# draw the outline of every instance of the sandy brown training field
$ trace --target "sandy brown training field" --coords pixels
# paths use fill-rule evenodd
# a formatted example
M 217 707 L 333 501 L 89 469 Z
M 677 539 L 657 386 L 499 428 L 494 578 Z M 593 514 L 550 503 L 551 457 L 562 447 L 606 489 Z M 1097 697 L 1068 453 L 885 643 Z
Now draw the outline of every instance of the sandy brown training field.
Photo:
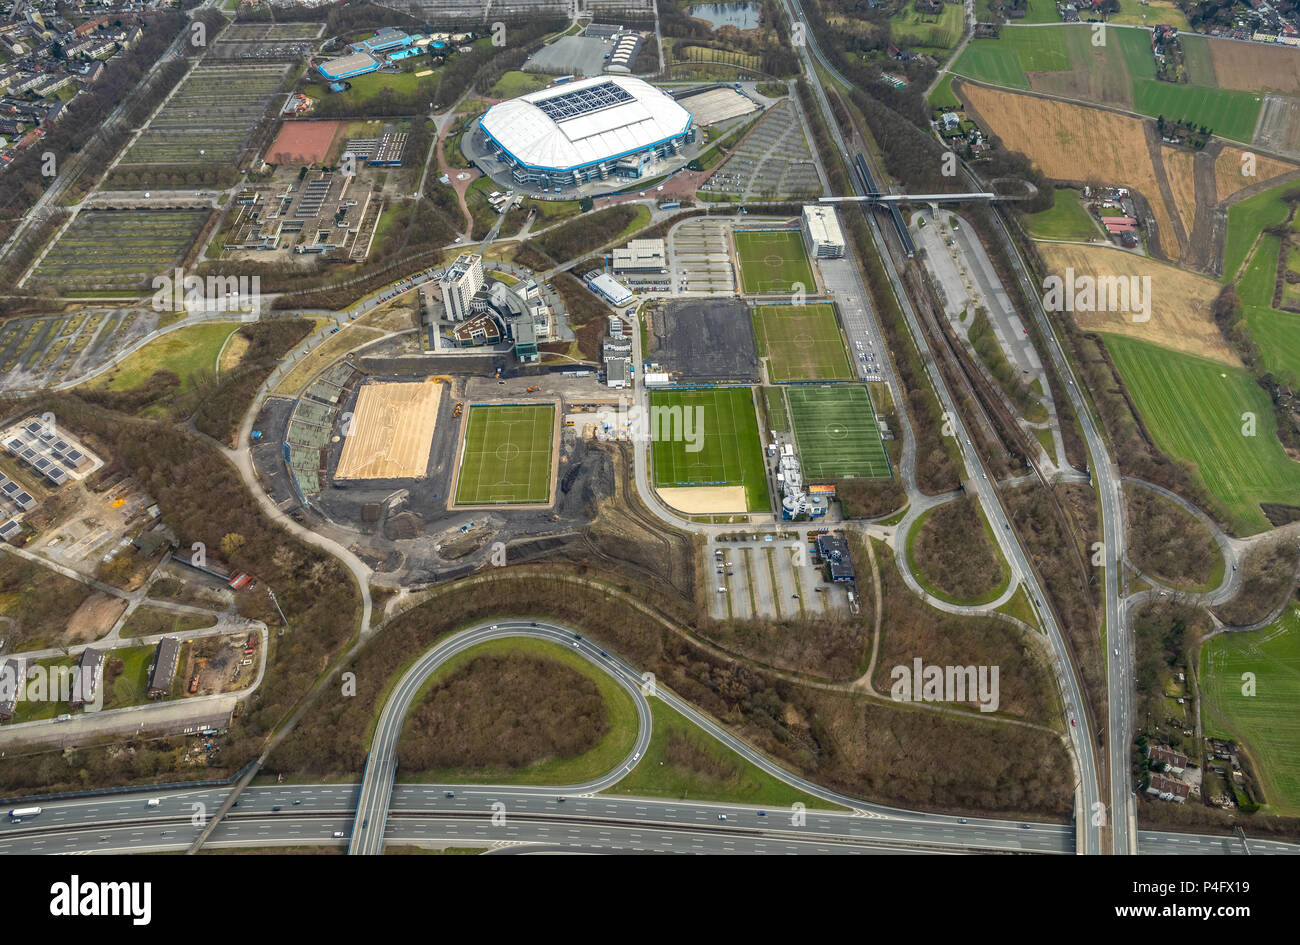
M 743 513 L 747 511 L 745 490 L 743 486 L 697 486 L 695 487 L 664 487 L 656 490 L 665 503 L 681 512 L 689 514 L 722 514 Z
M 337 479 L 416 478 L 425 475 L 442 389 L 437 381 L 431 379 L 421 382 L 393 382 L 371 383 L 361 389 L 351 420 L 350 428 L 335 475 Z

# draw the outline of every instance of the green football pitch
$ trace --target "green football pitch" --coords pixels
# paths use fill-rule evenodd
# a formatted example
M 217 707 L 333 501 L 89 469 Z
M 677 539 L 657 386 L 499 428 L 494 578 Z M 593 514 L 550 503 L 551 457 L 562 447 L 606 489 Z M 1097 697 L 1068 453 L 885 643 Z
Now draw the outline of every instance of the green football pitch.
M 795 386 L 786 389 L 800 462 L 805 480 L 852 478 L 888 478 L 893 474 L 878 428 L 872 403 L 865 387 L 853 385 L 827 386 Z
M 470 407 L 457 480 L 455 503 L 459 505 L 544 504 L 550 497 L 555 409 L 553 404 L 502 406 L 476 405 Z
M 749 511 L 770 510 L 771 504 L 760 436 L 750 387 L 693 390 L 655 391 L 650 394 L 654 483 L 656 487 L 699 486 L 744 486 Z
M 755 306 L 754 311 L 755 332 L 760 356 L 768 359 L 768 379 L 775 383 L 804 380 L 853 380 L 854 374 L 832 304 L 819 303 L 810 305 Z
M 801 231 L 796 230 L 769 230 L 735 231 L 733 235 L 741 272 L 742 290 L 747 295 L 793 294 L 799 286 L 805 295 L 816 294 L 815 278 L 803 244 Z

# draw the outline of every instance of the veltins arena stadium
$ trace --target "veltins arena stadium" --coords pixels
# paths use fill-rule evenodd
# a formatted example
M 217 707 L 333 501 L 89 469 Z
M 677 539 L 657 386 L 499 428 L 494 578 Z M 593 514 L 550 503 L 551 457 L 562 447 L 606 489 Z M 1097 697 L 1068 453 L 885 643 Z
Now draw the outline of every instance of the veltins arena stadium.
M 691 114 L 671 96 L 639 79 L 619 76 L 600 76 L 557 85 L 492 106 L 478 122 L 490 147 L 509 169 L 516 183 L 550 189 L 568 187 L 615 178 L 641 178 L 655 160 L 677 155 L 682 145 L 695 140 Z

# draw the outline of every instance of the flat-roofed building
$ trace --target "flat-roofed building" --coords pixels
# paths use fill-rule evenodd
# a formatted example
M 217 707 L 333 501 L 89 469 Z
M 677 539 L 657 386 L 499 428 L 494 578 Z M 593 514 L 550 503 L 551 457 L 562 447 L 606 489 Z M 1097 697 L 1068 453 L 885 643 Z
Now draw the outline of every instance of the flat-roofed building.
M 613 252 L 613 268 L 615 273 L 640 272 L 661 272 L 667 265 L 665 240 L 659 239 L 639 239 L 630 241 L 625 248 L 616 248 Z
M 838 258 L 844 255 L 844 237 L 834 209 L 827 206 L 805 205 L 802 214 L 802 228 L 810 255 L 821 258 Z

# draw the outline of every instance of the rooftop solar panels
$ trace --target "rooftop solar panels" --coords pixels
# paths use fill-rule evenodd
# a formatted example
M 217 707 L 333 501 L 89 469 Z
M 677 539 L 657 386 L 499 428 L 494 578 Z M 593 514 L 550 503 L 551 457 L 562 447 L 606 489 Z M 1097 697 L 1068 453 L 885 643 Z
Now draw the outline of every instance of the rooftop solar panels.
M 74 449 L 68 451 L 66 454 L 66 461 L 70 463 L 74 466 L 79 465 L 85 458 L 84 454 L 78 450 Z
M 44 472 L 45 470 L 51 466 L 50 460 L 43 457 L 40 457 L 35 460 L 33 464 L 34 468 L 38 471 Z
M 635 98 L 629 92 L 612 82 L 606 82 L 597 85 L 576 89 L 535 102 L 535 106 L 553 121 L 558 122 L 587 115 L 614 106 L 634 102 Z
M 14 496 L 14 500 L 22 509 L 26 510 L 31 508 L 36 504 L 34 498 L 28 493 L 24 491 Z
M 49 469 L 43 471 L 49 480 L 57 485 L 63 483 L 67 477 L 67 472 L 62 468 L 56 465 L 51 465 Z
M 32 434 L 38 434 L 42 428 L 40 422 L 34 419 L 26 423 L 23 428 Z
M 0 526 L 0 538 L 7 539 L 20 530 L 19 524 L 16 520 L 10 519 Z
M 19 454 L 21 459 L 31 464 L 35 459 L 37 455 L 35 451 L 31 448 L 26 448 Z
M 6 443 L 6 447 L 12 452 L 17 453 L 21 451 L 24 445 L 22 441 L 16 437 L 9 439 Z
M 10 480 L 5 482 L 3 485 L 0 485 L 0 493 L 11 497 L 20 491 L 20 487 L 17 483 Z

